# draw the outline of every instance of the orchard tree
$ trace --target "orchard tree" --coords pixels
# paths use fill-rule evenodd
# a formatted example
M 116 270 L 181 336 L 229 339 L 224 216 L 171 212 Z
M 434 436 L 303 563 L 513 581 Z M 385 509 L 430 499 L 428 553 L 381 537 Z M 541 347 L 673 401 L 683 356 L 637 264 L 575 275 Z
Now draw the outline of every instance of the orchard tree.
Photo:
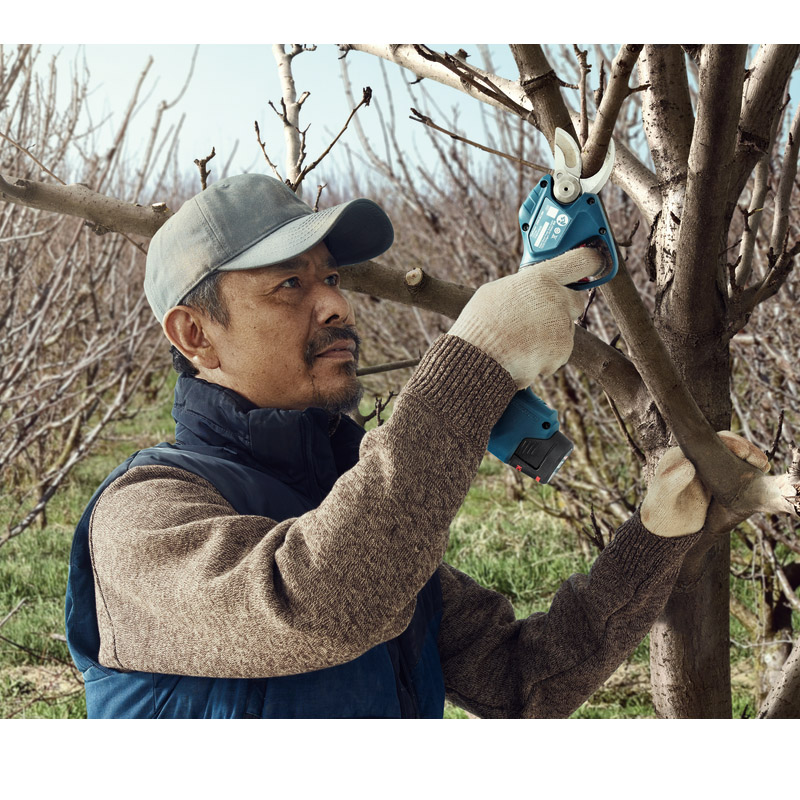
M 623 256 L 617 278 L 603 286 L 585 317 L 588 328 L 576 328 L 575 348 L 559 390 L 568 398 L 606 396 L 622 431 L 616 438 L 629 448 L 630 474 L 640 474 L 646 485 L 666 447 L 679 444 L 712 492 L 713 500 L 701 539 L 688 556 L 666 609 L 651 633 L 651 683 L 656 712 L 663 717 L 731 717 L 730 658 L 730 532 L 746 521 L 762 575 L 771 579 L 766 605 L 777 621 L 779 608 L 800 609 L 798 569 L 776 557 L 776 542 L 800 554 L 797 538 L 780 526 L 798 516 L 796 485 L 800 483 L 800 455 L 781 443 L 782 406 L 787 406 L 786 431 L 797 425 L 797 355 L 793 337 L 791 313 L 776 316 L 771 309 L 791 308 L 790 275 L 799 246 L 791 201 L 797 175 L 800 112 L 790 113 L 788 87 L 800 45 L 765 45 L 752 51 L 745 45 L 622 45 L 606 71 L 590 72 L 589 51 L 574 47 L 575 85 L 562 80 L 569 53 L 536 45 L 510 45 L 519 76 L 509 80 L 473 64 L 468 52 L 438 53 L 423 45 L 348 45 L 340 45 L 345 60 L 359 51 L 399 65 L 420 79 L 442 83 L 499 111 L 508 149 L 516 148 L 516 192 L 526 194 L 536 176 L 526 161 L 541 134 L 551 148 L 557 126 L 581 142 L 584 176 L 598 171 L 613 136 L 617 158 L 605 196 Z M 508 215 L 507 182 L 483 186 L 454 149 L 445 160 L 453 182 L 461 187 L 463 201 L 450 208 L 429 175 L 426 195 L 401 159 L 397 167 L 364 149 L 408 207 L 414 207 L 421 221 L 412 238 L 425 229 L 442 250 L 468 266 L 472 286 L 512 268 L 519 259 L 518 232 Z M 417 246 L 416 254 L 396 248 L 380 260 L 343 270 L 342 285 L 376 300 L 391 300 L 453 319 L 475 290 L 424 263 L 433 250 Z M 171 212 L 161 205 L 141 207 L 117 200 L 99 188 L 1 176 L 0 197 L 11 202 L 83 217 L 101 230 L 150 237 Z M 760 716 L 800 717 L 800 646 L 777 648 Z M 297 115 L 306 96 L 296 97 L 290 62 L 306 48 L 275 48 L 284 90 L 281 112 L 292 156 L 286 178 L 296 190 L 303 181 L 304 142 Z M 787 471 L 767 476 L 731 455 L 714 432 L 733 427 L 772 443 L 771 456 L 781 450 Z M 757 418 L 737 400 L 736 382 L 764 374 L 778 363 L 779 378 L 767 380 L 775 404 Z M 593 456 L 585 434 L 575 452 L 600 484 L 616 485 L 620 464 Z M 611 518 L 636 507 L 642 496 L 631 499 L 622 488 L 605 501 Z M 477 207 L 494 212 L 503 204 L 512 224 L 492 226 Z M 463 142 L 467 138 L 414 109 L 416 119 Z M 565 497 L 584 510 L 590 502 L 564 477 Z M 471 229 L 442 223 L 447 214 L 469 219 Z M 481 236 L 483 250 L 464 247 L 467 236 Z M 593 98 L 588 85 L 592 74 L 600 76 Z M 456 226 L 461 240 L 447 239 Z M 778 326 L 774 340 L 763 333 Z

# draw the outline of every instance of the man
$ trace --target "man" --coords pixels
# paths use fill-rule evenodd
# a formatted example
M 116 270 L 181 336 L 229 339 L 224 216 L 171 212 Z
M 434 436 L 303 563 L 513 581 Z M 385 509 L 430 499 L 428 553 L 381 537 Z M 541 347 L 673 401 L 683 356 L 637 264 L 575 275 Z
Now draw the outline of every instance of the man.
M 444 697 L 482 717 L 567 716 L 605 680 L 645 635 L 666 600 L 684 554 L 702 526 L 710 497 L 677 447 L 665 456 L 641 510 L 623 526 L 586 576 L 572 576 L 559 590 L 548 613 L 516 621 L 509 601 L 442 563 L 450 525 L 483 457 L 490 431 L 516 391 L 567 362 L 583 297 L 565 286 L 602 269 L 601 253 L 580 249 L 480 288 L 449 332 L 433 344 L 396 402 L 390 421 L 367 435 L 342 412 L 356 405 L 358 344 L 352 309 L 338 288 L 338 268 L 377 256 L 391 245 L 393 234 L 388 217 L 370 200 L 355 200 L 315 214 L 278 180 L 246 174 L 218 182 L 185 204 L 154 237 L 148 254 L 145 289 L 181 372 L 175 391 L 176 442 L 141 451 L 112 473 L 91 500 L 75 533 L 67 599 L 67 636 L 74 659 L 84 673 L 89 717 L 442 717 Z M 764 454 L 731 434 L 725 443 L 753 464 L 766 469 Z

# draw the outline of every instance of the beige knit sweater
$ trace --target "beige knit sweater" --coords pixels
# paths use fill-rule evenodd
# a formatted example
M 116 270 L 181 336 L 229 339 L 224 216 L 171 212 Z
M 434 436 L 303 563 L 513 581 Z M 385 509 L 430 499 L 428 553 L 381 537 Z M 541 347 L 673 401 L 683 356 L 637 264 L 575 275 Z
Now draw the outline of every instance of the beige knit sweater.
M 318 508 L 294 519 L 277 522 L 264 517 L 239 515 L 209 482 L 184 470 L 160 466 L 134 467 L 103 491 L 92 516 L 90 538 L 101 640 L 99 663 L 117 669 L 223 677 L 267 677 L 314 670 L 351 660 L 375 645 L 400 634 L 412 619 L 416 595 L 437 568 L 441 576 L 444 608 L 439 645 L 446 690 L 450 700 L 482 717 L 567 716 L 593 693 L 638 644 L 665 603 L 684 554 L 696 537 L 661 539 L 644 530 L 637 515 L 626 523 L 586 576 L 574 575 L 560 587 L 549 612 L 516 621 L 510 602 L 442 562 L 451 521 L 463 501 L 483 455 L 490 430 L 517 389 L 506 371 L 481 351 L 456 337 L 443 336 L 434 344 L 399 397 L 389 422 L 365 435 L 358 464 L 342 476 Z

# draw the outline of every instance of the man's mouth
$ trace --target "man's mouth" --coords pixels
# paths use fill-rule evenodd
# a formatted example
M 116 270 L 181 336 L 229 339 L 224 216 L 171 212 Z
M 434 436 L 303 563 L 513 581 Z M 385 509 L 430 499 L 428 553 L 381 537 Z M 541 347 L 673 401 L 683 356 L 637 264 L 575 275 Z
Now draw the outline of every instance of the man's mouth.
M 315 358 L 341 359 L 344 360 L 353 360 L 356 347 L 355 341 L 342 339 L 338 341 L 324 350 L 316 354 Z
M 317 359 L 335 360 L 358 363 L 360 339 L 355 327 L 349 325 L 341 327 L 329 327 L 319 330 L 308 343 L 304 356 L 306 364 L 311 368 Z

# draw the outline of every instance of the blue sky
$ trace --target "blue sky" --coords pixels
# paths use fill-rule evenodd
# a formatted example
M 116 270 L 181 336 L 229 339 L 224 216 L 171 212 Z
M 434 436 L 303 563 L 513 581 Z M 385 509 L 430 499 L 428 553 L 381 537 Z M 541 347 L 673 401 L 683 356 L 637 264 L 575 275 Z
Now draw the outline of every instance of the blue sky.
M 267 101 L 279 105 L 281 92 L 271 45 L 265 44 L 200 45 L 193 75 L 183 99 L 165 116 L 163 130 L 186 114 L 181 133 L 180 162 L 193 171 L 193 160 L 208 155 L 213 145 L 218 155 L 210 168 L 225 165 L 239 141 L 229 172 L 270 170 L 256 142 L 253 123 L 257 119 L 271 159 L 283 166 L 283 126 Z M 147 139 L 159 102 L 174 100 L 182 88 L 190 68 L 194 46 L 189 44 L 167 45 L 81 45 L 43 45 L 41 60 L 43 67 L 57 54 L 65 102 L 68 98 L 67 78 L 85 64 L 90 73 L 92 118 L 96 122 L 111 115 L 99 142 L 110 142 L 139 77 L 150 56 L 153 60 L 127 146 L 134 149 Z M 307 89 L 311 94 L 302 107 L 301 127 L 311 124 L 307 136 L 309 161 L 315 158 L 342 127 L 351 109 L 343 88 L 338 47 L 327 43 L 297 57 L 293 64 L 298 95 Z M 359 111 L 359 119 L 376 147 L 383 150 L 378 108 L 388 115 L 388 98 L 378 58 L 354 51 L 348 55 L 348 68 L 357 100 L 364 85 L 373 87 L 374 104 Z M 401 145 L 411 153 L 417 146 L 424 155 L 430 152 L 423 126 L 408 119 L 411 101 L 406 88 L 411 75 L 392 64 L 386 64 L 386 73 L 392 90 L 396 115 L 394 129 Z M 457 105 L 461 123 L 477 140 L 482 140 L 478 103 L 459 92 L 427 80 L 426 87 L 446 114 Z M 506 46 L 492 47 L 498 70 L 514 77 L 514 63 Z M 343 157 L 342 145 L 345 141 L 357 148 L 357 140 L 352 125 L 329 158 Z M 435 45 L 436 49 L 456 48 L 461 45 Z M 477 57 L 477 48 L 466 44 L 467 49 Z

